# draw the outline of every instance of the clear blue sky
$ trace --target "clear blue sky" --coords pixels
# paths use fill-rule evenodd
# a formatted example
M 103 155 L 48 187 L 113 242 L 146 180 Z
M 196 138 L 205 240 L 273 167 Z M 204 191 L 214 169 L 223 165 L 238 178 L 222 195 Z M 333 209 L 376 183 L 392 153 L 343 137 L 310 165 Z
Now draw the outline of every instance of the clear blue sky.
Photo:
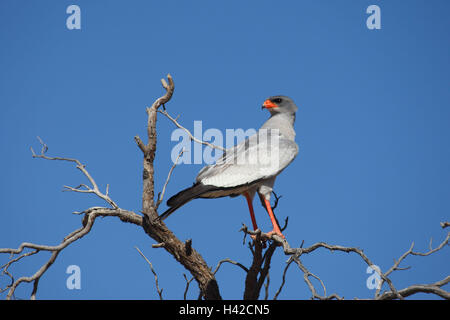
M 274 190 L 283 196 L 276 211 L 280 220 L 290 216 L 287 238 L 294 247 L 305 241 L 305 247 L 319 241 L 363 248 L 368 256 L 385 271 L 415 240 L 416 250 L 427 250 L 430 238 L 437 244 L 446 236 L 439 223 L 449 218 L 450 165 L 450 44 L 450 2 L 446 1 L 169 1 L 30 1 L 4 0 L 0 2 L 0 140 L 2 177 L 0 181 L 0 247 L 17 247 L 23 241 L 57 245 L 63 237 L 80 226 L 80 217 L 70 213 L 105 204 L 95 197 L 61 191 L 63 185 L 76 186 L 87 181 L 71 164 L 32 159 L 29 147 L 40 148 L 36 136 L 41 136 L 49 146 L 49 155 L 75 157 L 84 162 L 102 189 L 109 183 L 110 194 L 120 207 L 138 212 L 141 208 L 142 156 L 132 137 L 137 134 L 145 138 L 146 108 L 163 92 L 159 80 L 170 71 L 176 82 L 175 94 L 167 109 L 191 130 L 195 120 L 203 120 L 203 128 L 258 128 L 269 115 L 259 107 L 266 97 L 280 93 L 292 97 L 299 107 L 296 126 L 300 155 L 277 180 Z M 182 299 L 185 282 L 182 274 L 186 272 L 166 251 L 149 247 L 153 242 L 141 229 L 112 218 L 98 219 L 91 233 L 65 250 L 39 283 L 38 299 L 157 299 L 152 273 L 133 247 L 138 246 L 154 264 L 165 298 Z M 193 245 L 213 268 L 224 257 L 250 265 L 250 251 L 242 244 L 241 223 L 251 224 L 244 198 L 192 201 L 167 220 L 168 226 L 182 239 L 193 238 Z M 347 298 L 372 296 L 374 292 L 366 288 L 366 266 L 357 256 L 320 250 L 302 259 L 305 265 L 325 282 L 329 294 L 335 292 Z M 403 266 L 413 265 L 411 270 L 397 272 L 392 278 L 397 287 L 437 281 L 449 274 L 449 249 L 432 256 L 409 258 Z M 158 121 L 158 147 L 156 161 L 156 191 L 160 191 L 171 166 L 170 152 L 175 143 L 169 140 L 174 125 L 161 116 Z M 241 299 L 245 273 L 236 267 L 224 264 L 217 277 L 223 298 Z M 290 269 L 281 299 L 303 299 L 311 297 L 301 272 L 293 265 Z M 167 190 L 167 197 L 192 184 L 201 165 L 182 165 L 176 168 Z M 278 250 L 272 261 L 270 297 L 278 288 L 287 257 Z M 11 270 L 16 277 L 33 274 L 49 254 L 24 260 Z M 381 30 L 367 30 L 365 9 L 373 3 L 381 7 Z M 81 6 L 81 30 L 66 29 L 66 8 L 72 3 Z M 66 289 L 66 267 L 74 264 L 81 267 L 81 290 Z M 269 217 L 255 200 L 257 220 L 265 230 L 270 228 Z M 28 298 L 32 287 L 24 284 L 15 292 L 18 298 Z M 199 290 L 193 282 L 189 296 L 196 300 Z M 1 277 L 2 287 L 8 279 Z

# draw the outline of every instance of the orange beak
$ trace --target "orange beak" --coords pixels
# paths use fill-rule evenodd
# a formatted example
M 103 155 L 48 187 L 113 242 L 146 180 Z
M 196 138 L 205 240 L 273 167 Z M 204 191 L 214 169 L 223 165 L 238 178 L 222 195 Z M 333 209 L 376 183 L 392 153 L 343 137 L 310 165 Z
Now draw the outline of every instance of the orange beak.
M 278 105 L 277 105 L 268 99 L 266 100 L 265 100 L 263 104 L 263 108 L 269 109 L 272 108 L 278 108 Z

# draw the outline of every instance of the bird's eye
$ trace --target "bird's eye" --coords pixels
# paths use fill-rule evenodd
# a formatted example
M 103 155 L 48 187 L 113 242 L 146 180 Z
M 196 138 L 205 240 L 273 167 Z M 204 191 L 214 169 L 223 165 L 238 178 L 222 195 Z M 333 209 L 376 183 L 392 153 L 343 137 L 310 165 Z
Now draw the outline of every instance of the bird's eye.
M 280 98 L 276 98 L 272 100 L 273 102 L 278 104 L 282 102 L 282 99 Z

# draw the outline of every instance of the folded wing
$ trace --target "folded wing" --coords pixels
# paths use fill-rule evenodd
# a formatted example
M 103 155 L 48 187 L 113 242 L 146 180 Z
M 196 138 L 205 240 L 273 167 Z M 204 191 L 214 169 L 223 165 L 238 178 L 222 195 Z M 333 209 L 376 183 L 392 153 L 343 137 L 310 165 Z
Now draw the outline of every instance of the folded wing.
M 232 148 L 228 149 L 217 161 L 214 165 L 204 167 L 199 173 L 196 179 L 196 182 L 221 188 L 230 188 L 252 183 L 253 182 L 271 177 L 276 176 L 294 160 L 298 153 L 298 147 L 295 142 L 281 135 L 278 130 L 261 129 L 254 135 Z

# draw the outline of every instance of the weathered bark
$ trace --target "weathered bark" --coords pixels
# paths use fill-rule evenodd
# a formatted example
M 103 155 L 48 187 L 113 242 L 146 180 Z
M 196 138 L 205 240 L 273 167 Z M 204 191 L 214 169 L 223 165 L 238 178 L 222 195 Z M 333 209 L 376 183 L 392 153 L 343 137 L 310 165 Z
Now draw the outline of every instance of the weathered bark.
M 156 125 L 158 108 L 168 102 L 172 96 L 174 88 L 174 84 L 170 75 L 168 75 L 169 84 L 162 80 L 163 86 L 166 90 L 166 94 L 162 97 L 156 100 L 150 108 L 147 108 L 148 120 L 147 126 L 148 142 L 146 146 L 137 135 L 135 139 L 138 145 L 143 152 L 144 157 L 143 162 L 143 196 L 142 213 L 144 214 L 143 225 L 144 230 L 150 237 L 156 241 L 190 272 L 197 282 L 200 288 L 202 296 L 206 299 L 221 299 L 218 286 L 213 273 L 199 253 L 192 246 L 189 241 L 189 250 L 186 250 L 186 245 L 176 237 L 158 217 L 158 214 L 154 199 L 155 194 L 154 189 L 154 162 L 157 138 Z
M 263 244 L 261 241 L 261 233 L 258 229 L 255 236 L 255 241 L 253 241 L 253 251 L 252 249 L 253 259 L 252 264 L 249 269 L 245 281 L 245 288 L 243 298 L 245 300 L 255 300 L 259 299 L 260 292 L 265 280 L 267 278 L 270 267 L 271 259 L 279 243 L 274 242 L 273 241 L 263 255 Z

